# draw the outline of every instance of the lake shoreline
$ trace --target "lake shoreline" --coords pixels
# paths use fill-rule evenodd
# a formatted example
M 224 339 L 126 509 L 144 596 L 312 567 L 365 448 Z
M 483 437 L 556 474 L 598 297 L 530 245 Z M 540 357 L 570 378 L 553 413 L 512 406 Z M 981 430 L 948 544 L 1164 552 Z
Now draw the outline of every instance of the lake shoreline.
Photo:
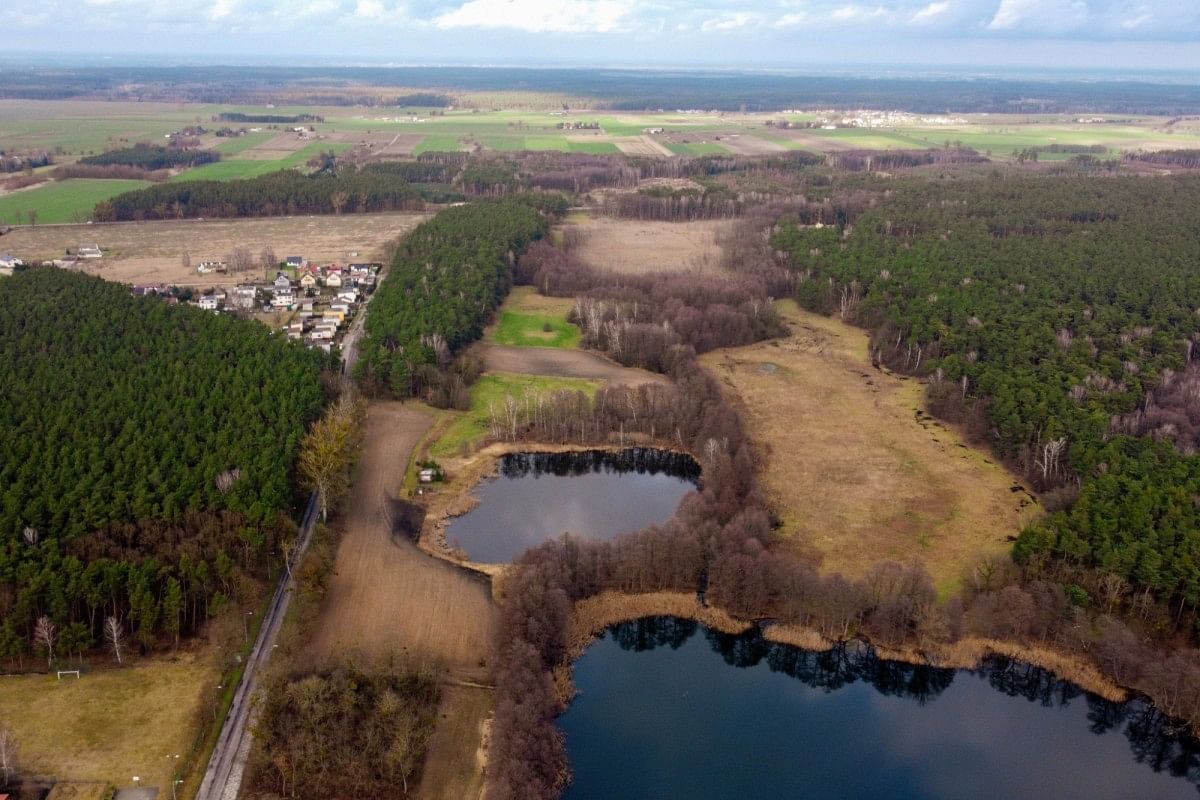
M 576 602 L 572 608 L 566 658 L 555 670 L 554 679 L 564 708 L 576 694 L 571 675 L 575 662 L 602 633 L 613 625 L 653 616 L 672 616 L 700 623 L 720 632 L 737 635 L 754 628 L 756 623 L 738 618 L 715 606 L 702 605 L 695 594 L 676 592 L 637 594 L 609 591 Z M 1105 676 L 1096 666 L 1077 656 L 1056 651 L 1049 647 L 978 637 L 965 637 L 955 642 L 936 645 L 929 648 L 896 648 L 874 643 L 868 637 L 860 635 L 848 639 L 860 641 L 872 648 L 881 659 L 914 665 L 953 669 L 975 670 L 989 657 L 1001 656 L 1043 669 L 1060 679 L 1111 702 L 1124 702 L 1134 694 Z M 764 639 L 776 643 L 818 652 L 828 651 L 839 644 L 810 627 L 787 623 L 772 623 L 761 627 Z

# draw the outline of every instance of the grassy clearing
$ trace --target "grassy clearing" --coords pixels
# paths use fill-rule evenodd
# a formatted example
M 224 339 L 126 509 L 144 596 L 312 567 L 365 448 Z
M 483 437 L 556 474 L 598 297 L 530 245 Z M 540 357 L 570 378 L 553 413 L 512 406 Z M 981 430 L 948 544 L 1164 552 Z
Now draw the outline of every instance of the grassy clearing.
M 569 298 L 551 298 L 540 295 L 531 287 L 517 287 L 510 294 L 500 311 L 497 322 L 488 333 L 488 340 L 497 344 L 524 347 L 542 347 L 575 348 L 582 337 L 579 328 L 567 321 L 567 316 L 574 304 Z
M 606 154 L 615 154 L 620 152 L 619 148 L 612 142 L 598 141 L 594 142 L 567 140 L 568 152 L 576 153 L 597 154 L 603 155 Z
M 58 223 L 81 222 L 90 219 L 96 204 L 122 193 L 149 186 L 149 182 L 132 180 L 87 179 L 72 179 L 0 196 L 0 222 L 12 224 L 18 221 L 18 213 L 22 215 L 22 221 L 28 222 L 28 212 L 36 209 L 39 223 Z
M 472 448 L 486 437 L 490 431 L 491 408 L 501 409 L 508 395 L 520 400 L 526 392 L 582 391 L 593 397 L 600 386 L 598 381 L 507 373 L 492 373 L 481 377 L 471 389 L 471 409 L 464 412 L 448 425 L 444 434 L 430 447 L 430 455 L 434 458 L 451 457 Z
M 498 344 L 525 347 L 575 348 L 581 339 L 581 333 L 578 328 L 560 316 L 549 314 L 537 314 L 503 310 L 491 339 Z
M 751 435 L 765 458 L 763 481 L 771 505 L 782 521 L 782 537 L 799 553 L 820 558 L 824 568 L 860 576 L 878 560 L 921 560 L 932 574 L 941 593 L 956 589 L 965 573 L 985 556 L 1006 554 L 1011 546 L 1007 539 L 1037 512 L 1010 473 L 964 442 L 958 434 L 923 416 L 923 384 L 872 369 L 866 352 L 867 334 L 838 321 L 809 314 L 789 302 L 779 304 L 793 331 L 786 339 L 708 354 L 701 359 L 740 399 Z
M 254 133 L 247 133 L 240 136 L 226 139 L 222 141 L 213 148 L 224 156 L 233 155 L 261 145 L 273 138 L 276 134 L 273 130 Z
M 690 142 L 684 143 L 668 142 L 664 145 L 674 153 L 680 155 L 692 155 L 697 156 L 701 155 L 724 154 L 729 152 L 726 148 L 719 144 L 712 142 Z
M 203 694 L 214 689 L 220 679 L 216 669 L 191 653 L 174 658 L 156 658 L 132 667 L 86 673 L 80 678 L 28 675 L 0 677 L 0 715 L 17 740 L 23 769 L 34 774 L 46 774 L 69 780 L 105 781 L 120 787 L 133 786 L 132 777 L 137 774 L 143 787 L 157 787 L 168 795 L 174 769 L 192 744 L 199 728 Z
M 458 136 L 454 135 L 440 134 L 427 136 L 420 141 L 413 150 L 414 154 L 419 154 L 425 152 L 453 152 L 461 149 L 461 144 Z
M 320 141 L 310 144 L 282 158 L 274 160 L 250 159 L 226 159 L 187 170 L 173 177 L 172 181 L 213 180 L 224 181 L 251 178 L 288 168 L 303 168 L 311 157 L 326 151 L 341 152 L 350 149 L 353 145 L 347 142 Z

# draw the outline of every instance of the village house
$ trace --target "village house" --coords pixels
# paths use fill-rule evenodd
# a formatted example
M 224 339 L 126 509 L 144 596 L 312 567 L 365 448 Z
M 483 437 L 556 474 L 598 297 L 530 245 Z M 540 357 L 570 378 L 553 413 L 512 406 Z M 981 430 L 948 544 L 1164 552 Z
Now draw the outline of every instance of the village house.
M 288 268 L 301 269 L 305 267 L 307 263 L 303 256 L 287 256 L 285 263 Z
M 310 271 L 306 271 L 299 279 L 299 285 L 303 288 L 307 289 L 316 287 L 318 283 L 317 278 Z
M 341 287 L 343 283 L 341 271 L 331 269 L 325 274 L 324 282 L 327 287 Z
M 11 274 L 16 267 L 23 266 L 23 261 L 9 253 L 0 254 L 0 270 L 7 270 L 7 274 Z
M 204 310 L 215 311 L 219 310 L 220 305 L 220 301 L 215 293 L 202 295 L 199 299 L 198 302 L 199 307 Z
M 272 285 L 274 290 L 277 292 L 284 291 L 291 292 L 292 286 L 292 281 L 284 274 L 281 271 L 274 280 Z
M 288 308 L 292 306 L 294 302 L 294 297 L 291 290 L 279 290 L 274 293 L 271 304 L 273 308 L 277 309 Z
M 232 292 L 231 302 L 234 307 L 241 309 L 252 309 L 257 301 L 258 287 L 248 284 L 236 285 Z
M 226 262 L 209 260 L 210 261 L 201 261 L 197 266 L 197 272 L 200 274 L 207 274 L 215 272 L 220 273 L 224 273 L 228 271 L 228 266 Z

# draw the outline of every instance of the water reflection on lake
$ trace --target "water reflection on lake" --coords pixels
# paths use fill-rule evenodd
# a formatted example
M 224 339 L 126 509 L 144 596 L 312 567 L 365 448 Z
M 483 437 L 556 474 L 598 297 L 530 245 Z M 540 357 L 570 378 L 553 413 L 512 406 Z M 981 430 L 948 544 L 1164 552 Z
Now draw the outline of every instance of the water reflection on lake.
M 722 635 L 690 621 L 661 616 L 613 627 L 576 662 L 574 680 L 580 692 L 560 720 L 574 775 L 566 800 L 624 799 L 885 798 L 904 800 L 959 798 L 1089 798 L 1197 798 L 1200 781 L 1200 753 L 1194 740 L 1176 736 L 1169 721 L 1141 699 L 1118 705 L 1086 693 L 1040 669 L 1000 658 L 975 671 L 937 669 L 882 660 L 857 643 L 822 654 L 767 642 L 755 631 L 742 636 Z
M 608 538 L 669 520 L 683 496 L 696 487 L 700 468 L 689 456 L 653 448 L 632 448 L 617 452 L 593 451 L 570 453 L 515 453 L 501 457 L 498 476 L 481 484 L 474 492 L 480 503 L 468 513 L 452 520 L 447 529 L 447 541 L 464 549 L 470 560 L 487 563 L 509 562 L 528 549 L 567 532 L 589 538 Z

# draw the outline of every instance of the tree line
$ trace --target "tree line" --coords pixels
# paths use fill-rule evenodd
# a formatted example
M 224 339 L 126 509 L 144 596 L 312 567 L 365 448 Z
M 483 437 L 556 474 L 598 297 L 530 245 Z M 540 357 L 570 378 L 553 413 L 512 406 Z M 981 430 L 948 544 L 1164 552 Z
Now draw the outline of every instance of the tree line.
M 99 221 L 198 218 L 222 218 L 308 214 L 334 214 L 423 209 L 426 202 L 445 203 L 463 199 L 460 194 L 441 184 L 413 184 L 401 177 L 369 170 L 342 169 L 336 172 L 305 175 L 293 170 L 282 170 L 249 179 L 226 181 L 206 180 L 161 184 L 124 193 L 97 205 L 93 216 Z
M 213 150 L 170 148 L 142 143 L 130 147 L 108 151 L 79 159 L 78 163 L 93 166 L 125 166 L 141 168 L 148 171 L 178 168 L 186 168 L 219 161 L 222 154 Z
M 385 277 L 377 290 L 366 323 L 358 370 L 367 390 L 376 393 L 390 393 L 398 397 L 420 396 L 443 380 L 454 353 L 477 338 L 512 284 L 511 269 L 518 253 L 548 230 L 546 218 L 527 202 L 510 199 L 497 201 L 481 201 L 444 210 L 412 231 L 400 246 Z M 460 379 L 456 374 L 445 379 Z
M 224 598 L 249 598 L 246 580 L 264 577 L 270 555 L 294 528 L 284 517 L 296 500 L 292 468 L 306 425 L 318 415 L 326 400 L 320 376 L 327 357 L 284 342 L 261 325 L 130 295 L 126 287 L 76 273 L 36 267 L 0 282 L 0 599 L 1 634 L 7 655 L 31 651 L 40 619 L 91 644 L 103 643 L 105 617 L 113 616 L 147 648 L 167 632 L 174 638 L 194 631 Z

